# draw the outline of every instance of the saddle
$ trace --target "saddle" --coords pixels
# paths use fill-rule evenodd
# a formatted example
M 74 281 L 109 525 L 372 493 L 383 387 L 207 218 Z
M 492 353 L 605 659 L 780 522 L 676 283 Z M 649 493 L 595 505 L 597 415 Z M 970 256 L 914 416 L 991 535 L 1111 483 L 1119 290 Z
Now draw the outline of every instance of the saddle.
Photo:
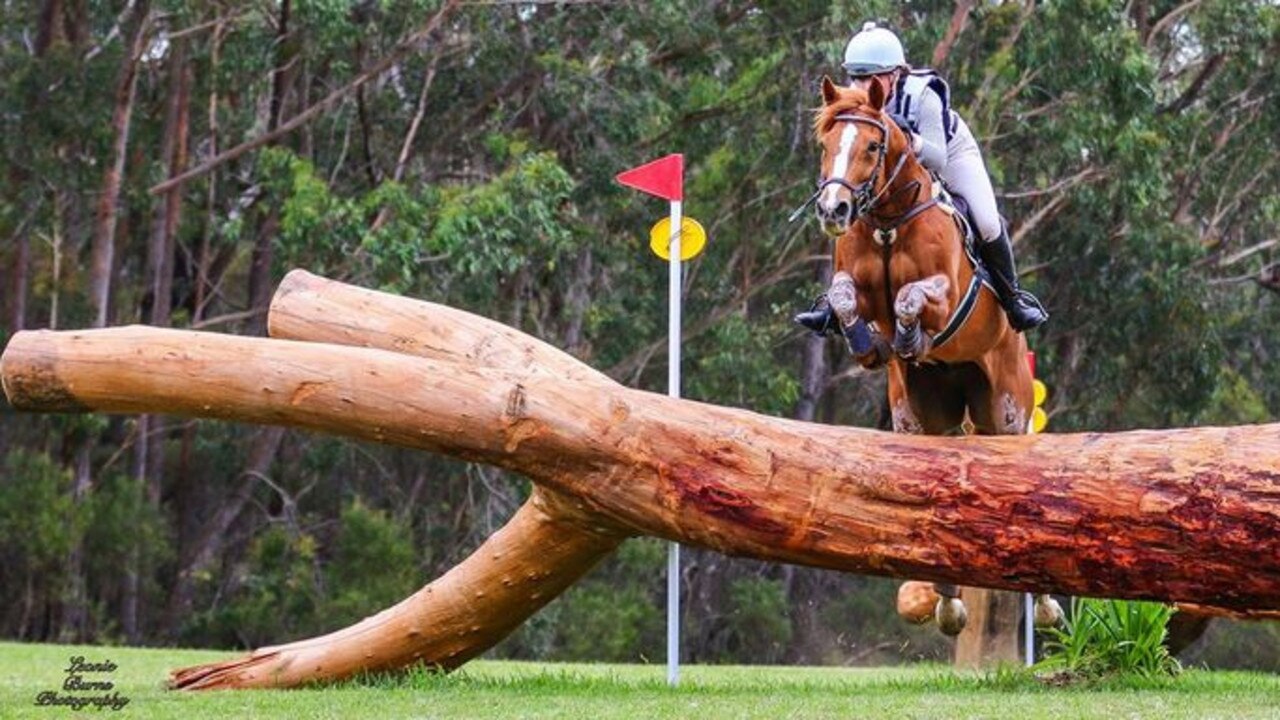
M 990 273 L 978 256 L 976 245 L 978 241 L 976 229 L 977 224 L 971 213 L 969 204 L 964 197 L 948 189 L 935 173 L 933 177 L 939 204 L 951 215 L 960 232 L 965 253 L 981 282 L 996 291 L 991 282 Z

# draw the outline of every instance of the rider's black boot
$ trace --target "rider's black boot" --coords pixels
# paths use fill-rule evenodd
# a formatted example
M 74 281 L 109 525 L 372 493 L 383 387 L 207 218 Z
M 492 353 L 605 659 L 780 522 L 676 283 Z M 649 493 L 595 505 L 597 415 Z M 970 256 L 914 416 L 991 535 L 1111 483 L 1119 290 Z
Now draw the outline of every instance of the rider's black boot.
M 816 300 L 808 311 L 797 314 L 793 319 L 796 323 L 810 330 L 818 336 L 824 336 L 829 332 L 838 328 L 838 321 L 824 294 Z
M 1007 231 L 1002 229 L 1001 235 L 995 240 L 978 242 L 979 256 L 989 272 L 995 290 L 1013 328 L 1018 331 L 1025 331 L 1039 326 L 1048 320 L 1048 314 L 1038 300 L 1029 292 L 1020 288 L 1015 267 L 1013 252 Z

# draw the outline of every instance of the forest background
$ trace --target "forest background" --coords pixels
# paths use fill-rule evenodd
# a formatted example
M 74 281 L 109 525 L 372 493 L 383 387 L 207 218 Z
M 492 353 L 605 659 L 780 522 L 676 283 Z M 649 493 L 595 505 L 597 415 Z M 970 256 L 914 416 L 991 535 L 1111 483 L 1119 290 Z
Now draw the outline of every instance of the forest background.
M 937 66 L 951 81 L 955 106 L 978 135 L 1029 285 L 1054 315 L 1030 340 L 1051 393 L 1049 432 L 1276 421 L 1280 406 L 1280 73 L 1280 6 L 1268 0 L 913 0 L 909 2 L 437 2 L 433 0 L 125 0 L 10 0 L 0 10 L 0 340 L 23 328 L 75 328 L 134 323 L 261 335 L 273 285 L 292 267 L 493 316 L 567 350 L 629 386 L 665 390 L 666 270 L 644 244 L 664 205 L 616 186 L 614 173 L 671 151 L 687 157 L 686 212 L 708 227 L 710 246 L 686 271 L 685 397 L 825 423 L 884 426 L 884 375 L 857 370 L 839 344 L 815 339 L 791 325 L 828 278 L 828 243 L 812 222 L 787 225 L 785 216 L 810 193 L 818 158 L 810 127 L 822 75 L 838 76 L 843 43 L 864 20 L 876 19 L 901 32 L 912 64 Z M 31 416 L 0 407 L 0 636 L 28 640 L 228 647 L 262 645 L 331 630 L 393 603 L 468 554 L 521 504 L 529 483 L 489 468 L 300 432 L 167 417 Z M 697 550 L 684 556 L 687 662 L 879 663 L 944 657 L 949 645 L 934 632 L 903 627 L 893 614 L 894 581 L 733 559 Z M 493 651 L 502 657 L 662 661 L 664 545 L 636 539 Z M 1280 667 L 1280 625 L 1218 623 L 1187 658 L 1220 667 Z

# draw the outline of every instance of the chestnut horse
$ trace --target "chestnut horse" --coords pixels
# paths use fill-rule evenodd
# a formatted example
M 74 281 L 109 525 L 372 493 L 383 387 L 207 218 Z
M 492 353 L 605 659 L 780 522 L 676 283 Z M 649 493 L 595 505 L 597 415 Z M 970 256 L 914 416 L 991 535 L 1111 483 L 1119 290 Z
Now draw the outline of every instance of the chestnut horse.
M 887 365 L 889 403 L 895 432 L 943 435 L 962 432 L 967 421 L 979 435 L 1027 433 L 1034 395 L 1025 338 L 1011 328 L 993 290 L 983 282 L 984 273 L 967 252 L 962 228 L 951 207 L 939 202 L 932 177 L 914 157 L 908 136 L 883 111 L 888 97 L 878 81 L 865 90 L 838 87 L 825 77 L 822 84 L 824 105 L 817 113 L 814 130 L 823 148 L 821 178 L 814 200 L 823 231 L 835 238 L 833 281 L 826 296 L 860 363 L 868 368 Z M 900 612 L 919 622 L 929 619 L 903 606 L 923 600 L 943 631 L 954 636 L 964 627 L 966 614 L 956 586 L 907 583 L 900 593 Z M 1053 622 L 1055 602 L 1046 595 L 1037 598 L 1037 618 Z M 870 341 L 854 342 L 859 318 L 870 326 Z

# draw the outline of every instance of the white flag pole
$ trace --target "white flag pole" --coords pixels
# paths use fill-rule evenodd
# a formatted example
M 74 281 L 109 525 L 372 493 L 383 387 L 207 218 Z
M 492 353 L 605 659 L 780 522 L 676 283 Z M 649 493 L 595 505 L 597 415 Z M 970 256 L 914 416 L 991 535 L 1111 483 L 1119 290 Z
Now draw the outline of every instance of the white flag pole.
M 1032 593 L 1025 593 L 1024 603 L 1025 605 L 1025 664 L 1029 667 L 1034 664 L 1034 643 L 1035 637 L 1034 614 L 1034 599 Z
M 670 202 L 669 285 L 669 305 L 668 396 L 680 398 L 681 326 L 682 277 L 681 246 L 682 201 L 676 200 Z M 674 686 L 679 683 L 679 657 L 680 639 L 679 606 L 680 582 L 680 545 L 672 541 L 669 546 L 667 576 L 667 677 L 669 685 Z

